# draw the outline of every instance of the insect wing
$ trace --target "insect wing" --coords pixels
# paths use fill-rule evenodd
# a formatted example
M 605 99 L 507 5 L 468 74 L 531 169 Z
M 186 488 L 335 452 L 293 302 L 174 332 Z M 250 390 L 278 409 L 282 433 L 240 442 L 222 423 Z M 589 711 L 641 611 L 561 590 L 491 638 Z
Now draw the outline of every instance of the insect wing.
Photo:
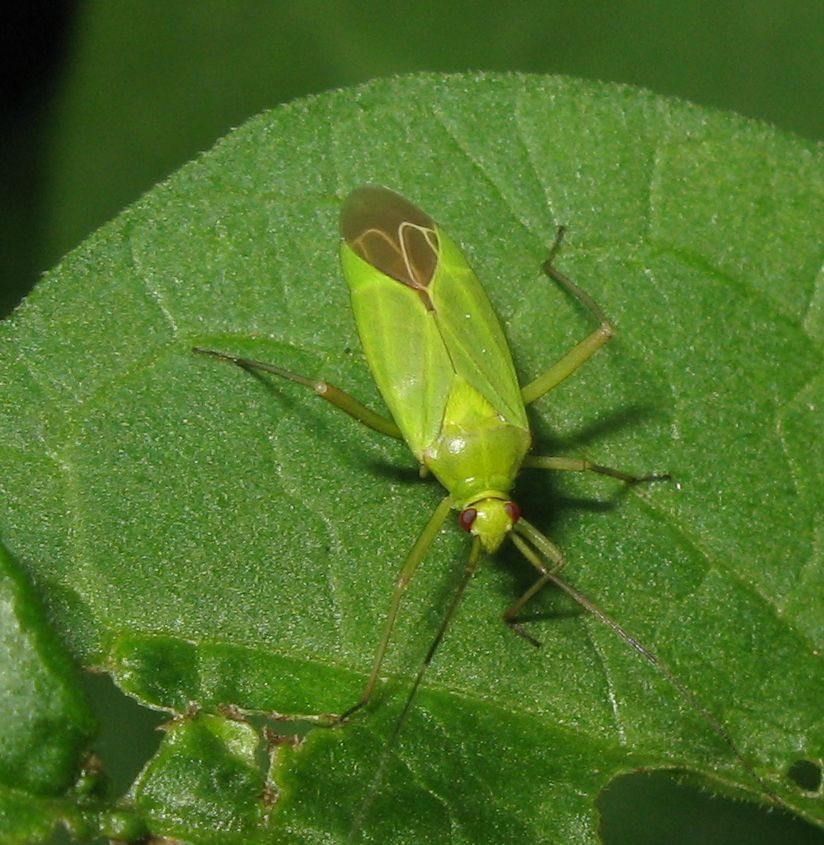
M 456 374 L 460 376 L 480 393 L 508 423 L 527 429 L 528 425 L 520 387 L 509 348 L 497 316 L 482 285 L 457 246 L 439 227 L 437 231 L 441 249 L 439 267 L 432 284 L 432 297 L 438 316 L 438 324 Z
M 395 420 L 418 459 L 439 434 L 447 405 L 458 381 L 470 383 L 509 423 L 526 428 L 526 416 L 509 349 L 497 318 L 482 287 L 460 251 L 430 217 L 401 196 L 385 188 L 367 187 L 354 190 L 345 202 L 341 217 L 343 270 L 351 292 L 353 310 L 364 350 L 376 383 Z
M 383 274 L 358 256 L 344 241 L 341 250 L 342 263 L 351 294 L 352 306 L 362 345 L 375 382 L 412 452 L 422 461 L 423 450 L 437 437 L 454 378 L 451 362 L 436 322 L 414 290 Z

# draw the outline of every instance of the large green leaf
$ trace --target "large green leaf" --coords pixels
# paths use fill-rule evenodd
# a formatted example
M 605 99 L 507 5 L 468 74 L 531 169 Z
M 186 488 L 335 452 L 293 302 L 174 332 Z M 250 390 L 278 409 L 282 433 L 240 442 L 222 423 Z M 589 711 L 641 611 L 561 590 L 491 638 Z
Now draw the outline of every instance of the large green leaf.
M 824 818 L 822 801 L 786 777 L 793 762 L 822 758 L 821 646 L 822 378 L 819 226 L 824 180 L 816 148 L 764 126 L 619 87 L 516 76 L 422 77 L 381 82 L 296 103 L 255 119 L 159 187 L 72 253 L 1 329 L 3 538 L 41 587 L 55 624 L 83 664 L 109 670 L 122 687 L 146 703 L 177 713 L 267 711 L 288 715 L 338 712 L 355 700 L 370 668 L 380 623 L 400 563 L 441 493 L 421 480 L 405 446 L 373 436 L 293 384 L 267 383 L 190 351 L 196 343 L 247 354 L 338 383 L 375 407 L 381 407 L 358 345 L 336 259 L 336 216 L 346 191 L 363 182 L 387 183 L 425 208 L 462 243 L 503 320 L 524 380 L 545 368 L 588 331 L 592 323 L 538 269 L 559 222 L 570 226 L 560 265 L 597 298 L 619 328 L 619 339 L 571 381 L 533 407 L 539 451 L 579 454 L 631 471 L 670 471 L 674 482 L 624 491 L 608 479 L 526 474 L 517 492 L 526 514 L 568 552 L 567 577 L 655 650 L 723 722 L 770 790 L 808 819 Z M 226 817 L 282 842 L 342 841 L 358 818 L 363 842 L 592 842 L 598 825 L 593 799 L 617 774 L 639 768 L 679 768 L 709 779 L 715 788 L 758 796 L 764 791 L 692 708 L 613 633 L 548 591 L 533 603 L 530 630 L 545 646 L 536 650 L 502 626 L 499 614 L 534 578 L 514 552 L 505 550 L 473 583 L 396 747 L 384 754 L 387 735 L 465 559 L 467 537 L 451 526 L 439 539 L 410 592 L 386 668 L 391 681 L 348 726 L 272 745 L 271 785 L 262 791 L 260 813 L 233 802 L 249 801 L 248 749 L 240 765 L 230 751 L 205 761 L 241 787 L 227 794 Z M 157 834 L 184 836 L 178 815 L 157 806 L 181 807 L 179 745 L 168 743 L 135 792 Z M 232 734 L 217 723 L 184 744 L 186 756 Z M 200 809 L 188 837 L 197 842 L 221 841 L 219 816 L 210 835 Z

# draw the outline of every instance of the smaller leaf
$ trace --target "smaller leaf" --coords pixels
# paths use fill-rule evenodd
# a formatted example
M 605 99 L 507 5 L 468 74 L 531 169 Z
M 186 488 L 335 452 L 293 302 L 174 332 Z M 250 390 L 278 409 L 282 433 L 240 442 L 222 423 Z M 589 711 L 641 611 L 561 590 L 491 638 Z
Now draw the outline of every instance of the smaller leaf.
M 81 757 L 95 730 L 95 721 L 79 686 L 76 670 L 70 658 L 47 624 L 43 610 L 32 589 L 4 548 L 0 547 L 0 710 L 4 717 L 0 741 L 0 839 L 8 843 L 42 841 L 61 816 L 60 802 L 52 800 L 66 793 L 76 780 L 81 766 Z
M 261 744 L 259 733 L 250 724 L 218 716 L 199 714 L 172 723 L 159 750 L 135 785 L 133 795 L 136 805 L 144 814 L 154 834 L 183 839 L 196 845 L 236 843 L 245 845 L 263 834 L 266 820 L 266 788 L 264 768 L 260 762 Z

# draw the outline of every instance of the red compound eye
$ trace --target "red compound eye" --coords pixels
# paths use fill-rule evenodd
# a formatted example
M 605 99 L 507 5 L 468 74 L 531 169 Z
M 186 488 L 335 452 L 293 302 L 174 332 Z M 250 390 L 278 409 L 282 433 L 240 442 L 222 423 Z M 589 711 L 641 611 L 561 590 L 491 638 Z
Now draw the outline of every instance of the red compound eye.
M 461 511 L 459 515 L 459 524 L 465 531 L 470 532 L 477 516 L 477 509 L 470 507 Z
M 521 516 L 521 510 L 517 503 L 513 501 L 509 501 L 504 504 L 504 509 L 511 519 L 513 524 L 519 520 Z

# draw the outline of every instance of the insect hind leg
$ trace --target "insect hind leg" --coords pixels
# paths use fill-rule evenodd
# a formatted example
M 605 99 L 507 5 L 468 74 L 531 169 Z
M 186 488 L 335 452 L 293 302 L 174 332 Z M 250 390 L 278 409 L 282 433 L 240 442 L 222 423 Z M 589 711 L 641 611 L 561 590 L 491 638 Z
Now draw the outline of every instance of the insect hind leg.
M 602 325 L 608 327 L 611 332 L 613 328 L 609 319 L 594 298 L 554 266 L 555 258 L 561 247 L 566 233 L 566 226 L 560 225 L 556 232 L 556 236 L 547 258 L 542 265 L 542 270 L 594 315 Z
M 597 318 L 600 325 L 555 364 L 531 382 L 521 388 L 524 404 L 530 404 L 551 390 L 575 372 L 614 336 L 614 328 L 602 309 L 590 295 L 555 267 L 554 261 L 563 241 L 566 227 L 560 226 L 557 231 L 555 240 L 551 248 L 547 260 L 541 265 L 544 272 Z
M 311 389 L 319 396 L 360 423 L 377 432 L 398 439 L 403 439 L 401 432 L 394 422 L 368 408 L 352 396 L 331 383 L 321 380 L 310 379 L 275 365 L 252 359 L 235 356 L 205 347 L 193 347 L 193 351 L 232 363 L 248 372 L 260 371 L 273 374 Z

